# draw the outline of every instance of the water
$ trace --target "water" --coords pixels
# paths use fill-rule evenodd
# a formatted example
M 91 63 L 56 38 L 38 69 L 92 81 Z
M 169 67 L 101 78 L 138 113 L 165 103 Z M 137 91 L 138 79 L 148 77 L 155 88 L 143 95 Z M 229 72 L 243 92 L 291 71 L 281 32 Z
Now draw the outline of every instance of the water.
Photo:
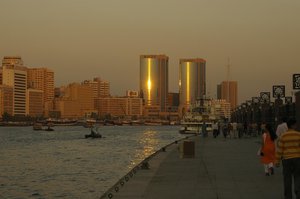
M 99 129 L 104 138 L 102 139 L 84 139 L 84 135 L 90 133 L 91 130 L 78 126 L 70 127 L 54 127 L 54 131 L 50 132 L 44 131 L 33 131 L 31 127 L 0 127 L 0 198 L 98 198 L 120 178 L 142 160 L 162 147 L 182 137 L 178 132 L 178 127 L 174 126 L 104 126 Z

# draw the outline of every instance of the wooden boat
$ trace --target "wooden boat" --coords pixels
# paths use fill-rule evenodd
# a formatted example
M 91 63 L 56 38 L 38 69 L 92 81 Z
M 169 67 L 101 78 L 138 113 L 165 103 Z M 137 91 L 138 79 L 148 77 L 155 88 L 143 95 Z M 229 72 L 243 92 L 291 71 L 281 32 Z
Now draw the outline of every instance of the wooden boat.
M 34 123 L 33 128 L 33 130 L 43 130 L 43 126 L 42 123 Z

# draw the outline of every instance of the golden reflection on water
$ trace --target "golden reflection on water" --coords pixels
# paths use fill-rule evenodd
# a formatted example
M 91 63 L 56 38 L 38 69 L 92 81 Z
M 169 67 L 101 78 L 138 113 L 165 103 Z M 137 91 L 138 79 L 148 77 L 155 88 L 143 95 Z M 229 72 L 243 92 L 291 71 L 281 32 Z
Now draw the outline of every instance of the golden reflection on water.
M 155 148 L 158 144 L 159 140 L 158 139 L 158 132 L 153 130 L 148 129 L 144 131 L 139 138 L 139 141 L 138 141 L 141 147 L 140 149 L 135 151 L 136 152 L 134 156 L 134 161 L 131 162 L 131 167 L 135 166 L 137 164 L 152 154 L 157 150 L 159 149 Z

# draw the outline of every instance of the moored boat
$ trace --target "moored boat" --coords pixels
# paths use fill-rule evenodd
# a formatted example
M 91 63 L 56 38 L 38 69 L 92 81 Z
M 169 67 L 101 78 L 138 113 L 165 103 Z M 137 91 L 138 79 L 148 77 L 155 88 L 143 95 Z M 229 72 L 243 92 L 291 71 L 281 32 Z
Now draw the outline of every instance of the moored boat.
M 195 104 L 191 105 L 190 109 L 185 114 L 180 122 L 181 126 L 179 133 L 184 134 L 200 134 L 208 132 L 212 130 L 212 122 L 216 119 L 215 115 L 212 114 L 211 109 L 210 100 L 208 99 L 199 99 L 201 100 L 197 100 Z

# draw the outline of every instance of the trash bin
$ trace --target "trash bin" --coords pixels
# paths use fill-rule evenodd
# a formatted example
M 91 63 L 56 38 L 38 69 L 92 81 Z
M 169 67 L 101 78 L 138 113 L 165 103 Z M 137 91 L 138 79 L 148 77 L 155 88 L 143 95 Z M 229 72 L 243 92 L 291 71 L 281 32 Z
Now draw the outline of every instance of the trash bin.
M 193 141 L 183 141 L 181 145 L 180 146 L 180 157 L 183 158 L 194 158 L 195 154 L 195 142 Z

